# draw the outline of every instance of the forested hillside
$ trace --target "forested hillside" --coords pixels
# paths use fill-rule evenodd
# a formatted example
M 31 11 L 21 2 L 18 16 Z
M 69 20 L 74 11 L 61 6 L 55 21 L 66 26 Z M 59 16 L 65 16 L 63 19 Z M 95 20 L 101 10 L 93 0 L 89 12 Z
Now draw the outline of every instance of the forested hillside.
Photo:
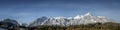
M 68 26 L 62 27 L 64 26 L 38 26 L 33 28 L 36 30 L 120 30 L 120 24 L 118 23 L 109 22 L 107 23 L 102 23 L 104 24 L 100 23 L 91 24 L 81 25 Z

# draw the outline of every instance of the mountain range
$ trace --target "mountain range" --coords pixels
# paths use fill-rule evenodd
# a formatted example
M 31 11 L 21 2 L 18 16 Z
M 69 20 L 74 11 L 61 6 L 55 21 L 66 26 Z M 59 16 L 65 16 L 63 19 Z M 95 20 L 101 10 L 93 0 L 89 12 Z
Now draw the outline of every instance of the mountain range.
M 77 25 L 85 24 L 96 23 L 101 23 L 112 22 L 116 22 L 114 21 L 113 20 L 108 18 L 109 17 L 103 16 L 94 16 L 90 13 L 89 12 L 83 15 L 78 15 L 74 17 L 70 17 L 66 18 L 61 16 L 55 17 L 48 17 L 44 16 L 40 18 L 39 18 L 31 23 L 30 26 L 39 26 L 46 25 L 51 26 L 51 25 L 64 26 Z

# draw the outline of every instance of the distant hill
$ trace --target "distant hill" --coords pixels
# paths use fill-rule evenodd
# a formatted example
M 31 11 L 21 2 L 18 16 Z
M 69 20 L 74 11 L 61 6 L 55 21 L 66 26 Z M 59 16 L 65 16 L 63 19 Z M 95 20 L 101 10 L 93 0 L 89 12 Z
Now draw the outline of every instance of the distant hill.
M 18 29 L 20 25 L 19 24 L 16 20 L 14 20 L 7 18 L 9 19 L 5 19 L 1 21 L 0 22 L 0 28 L 2 28 L 10 30 L 17 30 Z

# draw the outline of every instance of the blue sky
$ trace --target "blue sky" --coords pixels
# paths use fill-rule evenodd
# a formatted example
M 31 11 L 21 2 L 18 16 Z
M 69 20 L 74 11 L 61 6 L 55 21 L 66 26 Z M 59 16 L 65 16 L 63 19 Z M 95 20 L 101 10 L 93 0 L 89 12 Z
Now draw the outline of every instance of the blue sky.
M 37 19 L 38 18 L 42 17 L 43 16 L 53 17 L 60 16 L 68 17 L 72 16 L 73 17 L 79 14 L 80 15 L 82 15 L 88 12 L 91 12 L 93 15 L 98 16 L 106 16 L 114 20 L 119 21 L 120 21 L 120 0 L 0 0 L 0 19 L 10 18 L 13 19 L 17 20 L 18 22 L 25 23 L 29 23 Z

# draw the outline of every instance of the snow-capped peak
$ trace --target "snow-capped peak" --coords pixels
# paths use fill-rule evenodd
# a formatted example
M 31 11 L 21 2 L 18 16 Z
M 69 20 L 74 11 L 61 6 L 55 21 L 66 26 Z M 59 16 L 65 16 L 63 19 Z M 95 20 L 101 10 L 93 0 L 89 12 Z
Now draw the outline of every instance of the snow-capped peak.
M 85 16 L 91 16 L 93 15 L 89 12 L 84 15 Z
M 80 16 L 80 15 L 75 16 L 74 19 L 80 19 L 84 17 L 85 16 L 91 16 L 93 15 L 89 12 L 85 14 Z
M 53 17 L 56 19 L 62 19 L 66 17 L 61 16 L 57 16 L 59 17 Z
M 73 19 L 73 17 L 69 17 L 66 19 Z
M 78 15 L 73 18 L 75 19 L 80 19 L 80 15 Z

